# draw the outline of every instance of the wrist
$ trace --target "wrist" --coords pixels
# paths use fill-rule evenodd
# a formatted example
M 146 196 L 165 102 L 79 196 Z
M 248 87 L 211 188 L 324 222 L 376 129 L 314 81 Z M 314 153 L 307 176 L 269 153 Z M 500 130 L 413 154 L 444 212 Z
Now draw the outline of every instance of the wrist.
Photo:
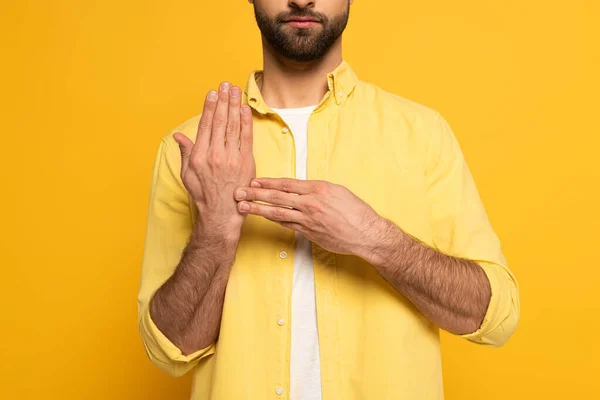
M 227 249 L 233 247 L 237 247 L 241 234 L 241 230 L 237 225 L 231 224 L 213 224 L 207 223 L 198 219 L 192 234 L 192 242 L 202 243 L 207 241 L 217 246 L 222 245 Z

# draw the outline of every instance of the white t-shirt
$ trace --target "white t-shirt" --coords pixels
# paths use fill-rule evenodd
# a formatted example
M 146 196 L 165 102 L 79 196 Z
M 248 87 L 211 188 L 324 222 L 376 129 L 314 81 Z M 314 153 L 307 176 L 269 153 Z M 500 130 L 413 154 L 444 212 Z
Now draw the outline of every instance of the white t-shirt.
M 321 400 L 320 364 L 315 295 L 314 268 L 312 257 L 312 242 L 299 232 L 295 232 L 296 241 L 295 250 L 292 294 L 291 349 L 290 376 L 290 400 Z M 273 109 L 286 123 L 294 136 L 294 140 L 296 147 L 296 179 L 306 179 L 307 159 L 307 132 L 309 116 L 316 107 L 315 105 L 306 107 L 290 109 Z

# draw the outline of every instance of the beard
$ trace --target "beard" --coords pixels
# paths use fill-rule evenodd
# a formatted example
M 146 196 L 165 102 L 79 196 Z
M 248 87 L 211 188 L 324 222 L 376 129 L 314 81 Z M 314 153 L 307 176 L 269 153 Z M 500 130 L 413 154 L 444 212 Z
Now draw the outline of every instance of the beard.
M 344 31 L 349 18 L 349 5 L 346 11 L 330 19 L 321 13 L 317 13 L 303 8 L 295 8 L 290 12 L 281 12 L 271 19 L 254 5 L 254 11 L 257 24 L 265 40 L 277 53 L 286 58 L 301 62 L 313 61 L 322 58 Z M 313 28 L 294 28 L 287 25 L 285 21 L 292 17 L 308 17 L 315 18 L 322 26 L 318 32 L 319 25 Z

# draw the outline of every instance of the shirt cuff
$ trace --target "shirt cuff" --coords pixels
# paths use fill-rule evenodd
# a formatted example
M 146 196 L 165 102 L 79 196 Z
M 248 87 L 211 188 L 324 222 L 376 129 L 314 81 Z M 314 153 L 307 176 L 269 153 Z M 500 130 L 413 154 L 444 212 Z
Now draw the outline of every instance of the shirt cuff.
M 514 276 L 506 266 L 486 261 L 476 261 L 484 271 L 490 283 L 491 293 L 491 297 L 488 308 L 482 323 L 478 330 L 468 334 L 458 335 L 461 337 L 479 344 L 495 347 L 499 347 L 503 345 L 515 331 L 519 317 L 519 300 L 517 284 Z
M 215 353 L 215 344 L 212 344 L 191 354 L 184 355 L 179 348 L 164 335 L 156 325 L 152 319 L 149 310 L 150 300 L 142 309 L 140 321 L 140 329 L 146 351 L 151 360 L 160 368 L 169 373 L 176 376 L 180 376 L 191 369 L 200 359 Z

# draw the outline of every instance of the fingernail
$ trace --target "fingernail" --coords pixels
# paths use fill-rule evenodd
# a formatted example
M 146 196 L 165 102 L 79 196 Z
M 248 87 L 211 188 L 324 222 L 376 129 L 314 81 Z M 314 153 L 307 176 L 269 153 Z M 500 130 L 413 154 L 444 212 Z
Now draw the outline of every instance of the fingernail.
M 241 88 L 233 86 L 235 87 L 232 87 L 230 92 L 232 97 L 235 98 L 239 97 L 240 93 L 240 89 Z
M 220 89 L 221 91 L 228 92 L 230 87 L 230 83 L 228 82 L 223 82 L 222 84 L 221 82 Z
M 237 199 L 244 199 L 246 196 L 246 192 L 242 190 L 241 190 L 237 192 Z
M 216 91 L 212 90 L 208 93 L 207 99 L 208 98 L 209 101 L 216 101 L 216 100 L 218 96 Z
M 249 205 L 246 203 L 241 203 L 240 208 L 241 210 L 245 211 L 249 210 Z
M 244 104 L 241 108 L 241 113 L 244 115 L 248 115 L 249 113 L 249 106 L 245 105 Z
M 261 187 L 260 183 L 256 181 L 253 181 L 251 184 L 252 187 Z

